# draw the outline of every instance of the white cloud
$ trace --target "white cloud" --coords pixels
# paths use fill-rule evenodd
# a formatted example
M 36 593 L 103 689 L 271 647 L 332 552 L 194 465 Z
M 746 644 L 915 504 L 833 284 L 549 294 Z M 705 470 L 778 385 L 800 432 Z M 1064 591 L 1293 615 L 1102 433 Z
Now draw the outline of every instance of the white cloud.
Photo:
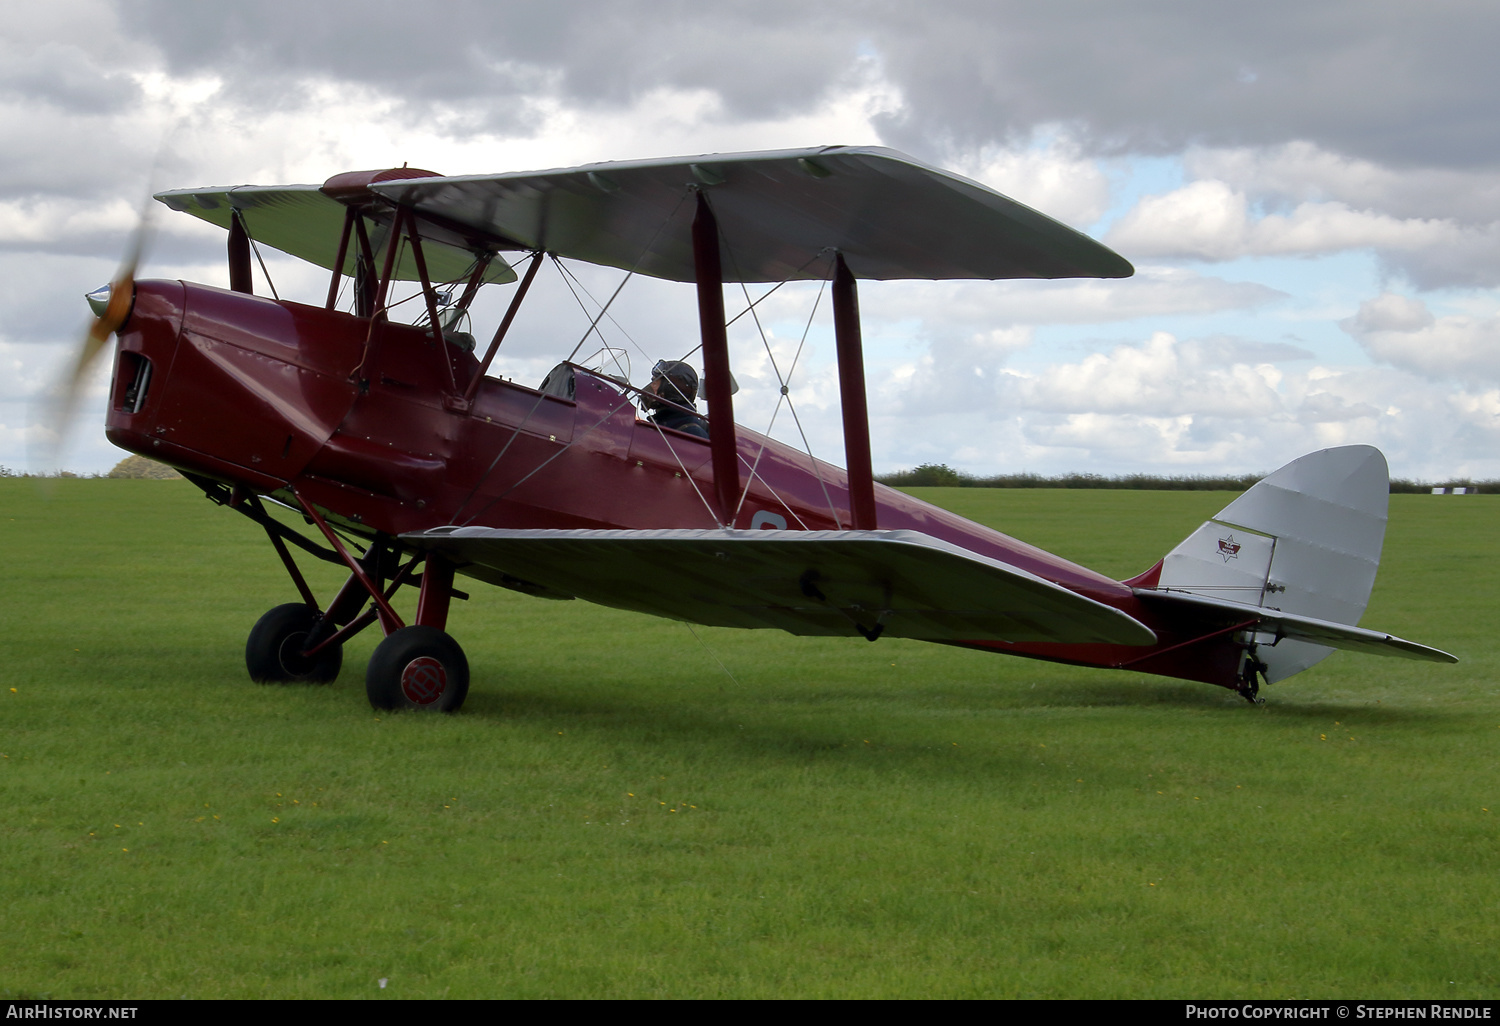
M 1402 167 L 1386 166 L 1331 151 L 1307 141 L 1296 141 L 1272 147 L 1192 148 L 1183 155 L 1184 168 L 1193 179 L 1217 181 L 1258 201 L 1280 207 L 1306 202 L 1341 202 L 1355 209 L 1378 210 L 1397 218 L 1450 218 L 1462 223 L 1488 223 L 1500 217 L 1500 182 L 1489 168 Z
M 1218 181 L 1197 181 L 1170 193 L 1145 197 L 1111 227 L 1104 241 L 1130 258 L 1167 256 L 1219 260 L 1230 259 L 1243 253 L 1248 226 L 1248 205 L 1245 195 Z
M 1199 473 L 1211 474 L 1267 471 L 1313 449 L 1348 444 L 1375 444 L 1385 451 L 1397 476 L 1439 478 L 1457 474 L 1483 478 L 1500 476 L 1500 389 L 1455 390 L 1398 369 L 1317 365 L 1295 371 L 1263 359 L 1267 346 L 1224 339 L 1181 340 L 1158 332 L 1144 341 L 1031 372 L 1000 367 L 981 378 L 940 372 L 962 366 L 943 353 L 915 363 L 885 382 L 874 423 L 878 457 L 888 470 L 941 461 L 981 475 L 1025 470 L 1048 474 L 1104 467 L 1106 472 Z
M 109 0 L 59 0 L 15 9 L 0 32 L 0 129 L 8 143 L 0 178 L 0 286 L 3 329 L 0 460 L 12 466 L 25 406 L 86 318 L 80 296 L 112 270 L 157 161 L 152 187 L 322 180 L 338 170 L 410 163 L 448 174 L 551 167 L 594 160 L 833 143 L 901 144 L 1071 224 L 1096 223 L 1142 154 L 1184 162 L 1190 184 L 1142 201 L 1115 226 L 1126 257 L 1147 263 L 1128 281 L 862 284 L 878 460 L 933 459 L 979 470 L 1264 469 L 1323 443 L 1377 441 L 1403 474 L 1497 465 L 1493 296 L 1481 293 L 1467 319 L 1386 305 L 1350 319 L 1351 332 L 1384 367 L 1309 366 L 1307 350 L 1245 339 L 1268 337 L 1255 312 L 1352 308 L 1346 283 L 1309 267 L 1308 284 L 1228 279 L 1161 262 L 1371 250 L 1417 285 L 1500 282 L 1500 194 L 1488 64 L 1453 60 L 1453 44 L 1480 38 L 1464 18 L 1384 7 L 1355 21 L 1294 5 L 1236 20 L 1206 8 L 1189 17 L 1168 4 L 1079 19 L 1070 6 L 958 3 L 940 12 L 888 8 L 853 15 L 825 5 L 731 4 L 686 16 L 625 5 L 473 6 L 464 40 L 416 33 L 396 7 L 282 4 L 289 17 L 229 16 L 200 5 L 138 0 L 124 17 Z M 533 385 L 587 326 L 567 294 L 539 283 L 500 356 L 502 368 Z M 690 297 L 631 286 L 614 309 L 650 359 L 689 348 L 696 328 Z M 162 210 L 148 273 L 223 283 L 223 234 Z M 812 334 L 792 393 L 819 454 L 839 461 L 836 387 L 826 326 Z M 757 335 L 734 336 L 742 421 L 761 427 L 778 397 Z M 813 292 L 790 287 L 762 307 L 778 362 L 799 342 Z M 270 260 L 283 294 L 320 295 L 323 278 Z M 478 334 L 495 325 L 504 294 L 475 309 Z M 1363 63 L 1364 45 L 1385 41 L 1402 60 Z M 1032 345 L 1034 325 L 1067 356 L 1051 359 Z M 1088 356 L 1101 338 L 1138 340 Z M 1185 138 L 1224 143 L 1182 151 Z M 601 297 L 619 279 L 601 271 Z M 113 462 L 100 442 L 88 458 Z
M 1301 141 L 1264 149 L 1196 149 L 1183 156 L 1184 169 L 1196 179 L 1168 193 L 1145 196 L 1113 225 L 1105 240 L 1129 257 L 1222 261 L 1248 256 L 1314 256 L 1358 250 L 1374 251 L 1385 271 L 1399 273 L 1419 288 L 1454 286 L 1493 286 L 1500 282 L 1500 184 L 1490 169 L 1422 168 L 1398 169 L 1349 158 Z
M 955 162 L 955 170 L 1069 225 L 1080 227 L 1092 224 L 1104 214 L 1109 202 L 1109 179 L 1099 162 L 1082 154 L 1070 138 L 1058 128 L 1042 134 L 1042 141 L 1025 147 L 1003 148 L 987 147 L 967 159 Z
M 141 212 L 122 199 L 84 206 L 68 199 L 48 197 L 32 197 L 18 200 L 0 200 L 0 248 L 36 251 L 51 249 L 77 250 L 80 246 L 90 246 L 96 252 L 104 236 L 124 234 L 134 228 L 141 218 Z
M 947 416 L 959 410 L 989 411 L 994 408 L 1005 391 L 1009 373 L 1003 367 L 1011 355 L 1031 345 L 1032 331 L 1027 327 L 1014 327 L 932 340 L 921 358 L 897 365 L 878 386 L 880 408 L 900 411 L 910 416 L 925 418 Z
M 926 335 L 979 330 L 1008 325 L 1089 324 L 1144 318 L 1254 309 L 1285 298 L 1287 294 L 1255 282 L 1231 281 L 1180 268 L 1144 266 L 1130 279 L 1093 280 L 911 283 L 904 282 L 870 283 L 861 287 L 861 310 L 871 322 L 909 322 L 920 325 L 919 333 Z
M 1128 256 L 1162 257 L 1225 261 L 1247 256 L 1319 255 L 1353 249 L 1418 250 L 1461 244 L 1476 231 L 1446 219 L 1398 218 L 1374 211 L 1354 209 L 1339 201 L 1301 202 L 1287 214 L 1273 213 L 1256 217 L 1246 193 L 1218 180 L 1199 180 L 1167 194 L 1145 197 L 1110 229 L 1105 241 Z
M 1157 332 L 1141 346 L 1119 346 L 1110 352 L 1091 354 L 1076 364 L 1058 364 L 1029 379 L 1018 391 L 1027 408 L 1080 415 L 1127 413 L 1146 418 L 1177 417 L 1194 415 L 1230 418 L 1254 417 L 1283 404 L 1277 388 L 1283 374 L 1273 365 L 1224 364 L 1211 358 L 1211 352 L 1194 342 L 1182 343 L 1166 332 Z
M 1355 338 L 1372 357 L 1429 378 L 1465 380 L 1500 381 L 1500 316 L 1480 317 L 1460 315 L 1435 317 L 1422 300 L 1385 292 L 1377 298 L 1362 302 L 1356 316 L 1341 321 L 1339 326 Z

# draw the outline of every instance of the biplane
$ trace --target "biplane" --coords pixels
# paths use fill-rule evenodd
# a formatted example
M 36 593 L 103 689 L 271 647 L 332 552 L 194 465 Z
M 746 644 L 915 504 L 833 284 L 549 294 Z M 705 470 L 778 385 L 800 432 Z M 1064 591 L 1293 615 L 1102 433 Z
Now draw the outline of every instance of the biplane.
M 1252 487 L 1137 578 L 1116 581 L 873 481 L 857 283 L 861 280 L 1129 277 L 1131 264 L 1094 240 L 986 187 L 885 148 L 832 147 L 598 164 L 550 171 L 447 177 L 410 167 L 338 174 L 321 184 L 172 190 L 155 199 L 227 230 L 229 287 L 136 278 L 133 256 L 112 285 L 93 293 L 92 349 L 117 335 L 106 434 L 115 445 L 175 467 L 212 499 L 261 526 L 300 598 L 269 610 L 248 633 L 248 675 L 260 682 L 330 682 L 340 673 L 343 643 L 373 623 L 383 632 L 365 671 L 372 706 L 457 711 L 469 690 L 465 652 L 444 627 L 461 577 L 553 600 L 579 599 L 699 624 L 784 630 L 798 635 L 917 639 L 1086 666 L 1134 670 L 1223 686 L 1257 702 L 1260 683 L 1282 680 L 1338 650 L 1454 662 L 1448 653 L 1357 626 L 1375 579 L 1385 528 L 1388 480 L 1384 456 L 1366 445 L 1323 450 L 1300 458 Z M 535 388 L 488 374 L 545 256 L 695 285 L 707 430 L 687 431 L 638 414 L 652 399 L 617 368 L 564 359 Z M 724 286 L 819 281 L 831 295 L 846 469 L 735 423 Z M 311 305 L 253 293 L 252 267 L 264 245 L 328 270 L 327 302 Z M 484 346 L 466 329 L 479 289 L 513 284 L 506 311 Z M 346 569 L 343 587 L 320 601 L 293 559 L 293 549 Z M 408 324 L 392 314 L 398 282 L 418 311 Z M 415 589 L 415 610 L 403 618 L 394 604 L 401 588 Z M 269 511 L 276 503 L 301 516 L 297 530 Z

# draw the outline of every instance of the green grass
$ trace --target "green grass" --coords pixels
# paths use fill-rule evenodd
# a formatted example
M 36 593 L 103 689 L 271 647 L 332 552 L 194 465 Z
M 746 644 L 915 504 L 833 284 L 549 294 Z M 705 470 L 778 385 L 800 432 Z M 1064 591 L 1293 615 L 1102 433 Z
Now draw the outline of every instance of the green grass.
M 261 611 L 295 596 L 259 531 L 178 482 L 54 481 L 49 500 L 29 481 L 0 481 L 0 539 L 9 558 L 0 609 L 0 816 L 0 996 L 408 997 L 652 996 L 1495 997 L 1500 936 L 1500 702 L 1493 625 L 1499 579 L 1494 498 L 1394 496 L 1384 565 L 1365 623 L 1459 653 L 1457 667 L 1341 654 L 1266 693 L 1261 709 L 1217 688 L 1126 673 L 1084 670 L 917 643 L 820 640 L 687 627 L 584 605 L 539 601 L 479 586 L 451 619 L 475 672 L 469 703 L 458 717 L 374 715 L 362 695 L 370 633 L 348 646 L 343 677 L 332 687 L 257 687 L 243 673 L 243 637 Z M 1229 498 L 1224 493 L 930 489 L 926 497 L 1118 577 L 1141 571 Z

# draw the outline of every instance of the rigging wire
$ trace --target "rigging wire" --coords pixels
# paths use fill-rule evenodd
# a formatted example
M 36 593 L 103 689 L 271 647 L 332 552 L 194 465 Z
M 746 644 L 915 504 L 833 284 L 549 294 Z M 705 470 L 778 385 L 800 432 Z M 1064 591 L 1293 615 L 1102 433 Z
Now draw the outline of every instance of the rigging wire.
M 803 530 L 812 530 L 795 510 L 769 483 L 764 477 L 758 474 L 754 467 L 750 467 L 751 475 L 760 481 L 762 485 L 771 495 L 797 522 Z M 739 461 L 749 467 L 742 455 Z
M 530 471 L 512 484 L 504 492 L 489 501 L 464 523 L 465 527 L 494 505 L 508 496 L 515 490 L 615 415 L 619 410 L 634 405 L 627 392 L 622 394 L 622 402 L 612 406 L 595 422 L 574 435 L 569 441 Z M 662 436 L 682 472 L 682 476 L 687 480 L 704 504 L 713 522 L 718 523 L 712 507 L 683 463 L 680 456 L 672 446 L 670 439 Z M 661 433 L 663 429 L 653 422 L 649 422 Z
M 746 284 L 741 279 L 740 284 L 767 356 L 778 379 L 780 393 L 752 468 L 752 479 L 747 481 L 733 513 L 737 517 L 747 498 L 753 479 L 760 476 L 754 473 L 770 441 L 769 434 L 783 401 L 785 401 L 797 427 L 835 526 L 842 530 L 842 524 L 815 456 L 790 395 L 790 380 L 802 353 L 824 291 L 836 264 L 830 259 L 829 270 L 822 281 L 791 364 L 786 375 L 782 375 L 758 314 L 755 309 L 760 301 L 751 301 Z M 826 246 L 808 259 L 793 273 L 799 273 L 815 261 L 834 251 Z M 743 278 L 738 272 L 737 257 L 726 239 L 724 245 L 736 270 L 736 277 Z M 762 300 L 772 293 L 768 291 Z
M 570 268 L 554 255 L 553 259 L 563 276 L 564 283 L 569 289 L 585 316 L 589 316 L 588 308 L 578 296 L 579 289 L 596 307 L 601 306 L 599 302 Z M 601 311 L 600 316 L 607 316 L 609 320 L 641 354 L 649 360 L 650 355 L 611 314 L 607 314 L 608 302 Z M 591 330 L 598 335 L 601 343 L 606 348 L 612 348 L 595 326 L 591 325 Z M 575 354 L 580 349 L 584 340 L 580 340 L 579 346 L 574 349 Z M 613 302 L 612 296 L 609 302 Z
M 826 279 L 820 286 L 793 361 L 784 377 L 781 372 L 757 313 L 752 315 L 769 360 L 778 379 L 780 393 L 765 433 L 766 439 L 762 444 L 754 462 L 757 468 L 768 444 L 770 432 L 784 400 L 796 423 L 814 471 L 835 525 L 841 527 L 837 512 L 819 469 L 819 463 L 802 428 L 790 395 L 790 381 L 800 357 L 826 285 Z M 736 509 L 736 515 L 748 496 L 750 482 L 747 482 Z M 748 301 L 748 291 L 741 283 Z
M 747 314 L 752 312 L 756 306 L 768 298 L 783 286 L 787 284 L 790 279 L 775 283 L 764 295 L 750 303 L 748 306 L 738 314 L 726 322 L 726 329 L 731 326 Z M 746 289 L 746 297 L 748 302 L 748 290 Z
M 742 687 L 740 683 L 728 669 L 711 647 L 701 637 L 690 622 L 683 621 L 685 626 L 704 649 L 714 660 L 737 688 Z
M 711 521 L 718 526 L 718 516 L 713 506 L 702 492 L 693 476 L 687 469 L 680 455 L 672 444 L 672 440 L 665 433 L 665 429 L 654 421 L 649 419 L 645 422 L 650 424 L 657 432 L 678 465 L 683 478 L 687 480 L 708 512 Z
M 279 295 L 261 254 L 258 244 L 251 232 L 241 211 L 236 207 L 233 212 L 241 227 L 255 255 L 267 284 L 271 290 L 274 299 L 279 301 Z
M 787 392 L 788 410 L 792 415 L 805 449 L 813 463 L 813 469 L 837 527 L 842 530 L 842 525 L 819 467 L 820 461 L 811 453 L 811 446 L 794 404 Z M 809 317 L 788 373 L 789 378 L 800 358 L 817 308 L 827 284 L 826 279 L 820 287 L 819 294 Z
M 546 394 L 539 392 L 535 401 L 482 475 L 457 509 L 461 510 L 467 505 L 519 436 L 522 430 L 543 402 Z M 464 526 L 470 524 L 479 516 L 571 447 L 574 440 L 570 441 L 494 499 L 487 503 L 465 521 Z M 607 303 L 605 307 L 593 321 L 563 363 L 571 363 L 608 308 Z M 632 267 L 609 300 L 610 304 L 635 272 Z M 585 435 L 614 413 L 613 408 L 597 423 L 585 431 Z M 556 256 L 552 254 L 554 263 L 558 263 Z
M 677 203 L 661 222 L 654 233 L 609 300 L 593 320 L 565 361 L 570 363 L 590 334 L 596 331 L 599 320 L 607 314 L 609 306 L 619 294 L 624 285 L 633 277 L 641 263 L 650 252 L 657 239 L 676 215 L 687 195 L 693 190 L 689 186 L 679 197 Z M 539 407 L 546 396 L 539 392 L 537 398 L 526 415 L 512 432 L 511 436 L 478 479 L 473 487 L 455 510 L 460 511 L 471 501 L 518 437 L 522 429 Z M 503 495 L 491 501 L 474 514 L 464 521 L 464 525 L 472 524 L 476 518 L 513 490 L 516 485 L 512 485 Z M 571 438 L 568 444 L 550 458 L 527 475 L 528 478 L 573 444 Z M 551 254 L 554 262 L 561 270 L 562 266 L 555 254 Z M 615 411 L 611 410 L 610 415 Z

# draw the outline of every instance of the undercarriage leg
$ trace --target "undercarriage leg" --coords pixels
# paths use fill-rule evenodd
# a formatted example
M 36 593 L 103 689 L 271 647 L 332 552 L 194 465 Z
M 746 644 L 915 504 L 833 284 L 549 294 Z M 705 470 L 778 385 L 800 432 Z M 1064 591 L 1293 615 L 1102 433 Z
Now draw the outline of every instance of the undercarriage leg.
M 1254 705 L 1264 704 L 1265 700 L 1259 696 L 1260 679 L 1264 677 L 1267 665 L 1256 658 L 1255 648 L 1252 644 L 1246 649 L 1241 658 L 1240 670 L 1235 687 L 1236 692 L 1248 702 Z
M 373 708 L 382 710 L 415 709 L 454 712 L 463 704 L 470 683 L 467 659 L 458 643 L 444 631 L 453 589 L 455 565 L 437 554 L 428 555 L 422 576 L 415 623 L 389 633 L 372 654 L 366 673 L 367 696 Z
M 454 564 L 440 555 L 434 553 L 428 555 L 421 578 L 416 623 L 422 625 L 435 627 L 440 630 L 444 629 L 452 595 L 455 570 Z

